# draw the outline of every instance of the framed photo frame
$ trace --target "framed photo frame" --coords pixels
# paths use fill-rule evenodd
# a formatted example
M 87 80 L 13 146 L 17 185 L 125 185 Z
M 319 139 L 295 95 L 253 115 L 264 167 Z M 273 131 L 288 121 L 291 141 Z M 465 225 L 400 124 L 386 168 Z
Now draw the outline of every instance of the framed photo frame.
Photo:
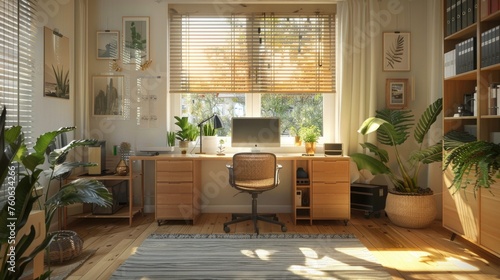
M 409 79 L 386 79 L 386 107 L 389 109 L 402 109 L 407 107 L 407 101 L 409 93 Z
M 113 31 L 107 30 L 105 31 L 97 31 L 97 59 L 110 60 L 115 60 L 119 59 L 119 47 L 120 43 L 119 38 L 119 31 Z
M 411 58 L 410 51 L 410 32 L 383 32 L 383 71 L 410 71 L 410 67 L 411 63 L 410 58 Z
M 92 80 L 92 116 L 111 117 L 118 117 L 123 116 L 124 112 L 124 76 L 114 75 L 95 75 Z
M 149 48 L 150 44 L 149 35 L 149 17 L 136 17 L 124 16 L 122 19 L 122 35 L 122 44 L 123 48 L 122 55 L 122 60 L 124 64 L 132 64 L 141 65 L 148 61 L 149 61 Z
M 44 27 L 44 78 L 44 86 L 43 95 L 46 97 L 53 97 L 65 99 L 70 99 L 70 81 L 71 77 L 70 72 L 70 43 L 69 39 L 58 32 L 47 27 Z

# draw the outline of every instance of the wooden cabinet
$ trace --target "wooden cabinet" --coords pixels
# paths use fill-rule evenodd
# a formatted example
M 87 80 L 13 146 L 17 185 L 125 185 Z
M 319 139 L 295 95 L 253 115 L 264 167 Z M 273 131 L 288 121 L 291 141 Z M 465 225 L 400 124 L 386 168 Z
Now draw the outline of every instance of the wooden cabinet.
M 158 160 L 156 163 L 156 177 L 155 200 L 155 217 L 159 225 L 162 220 L 188 220 L 194 223 L 200 212 L 200 183 L 199 174 L 200 162 L 191 160 Z
M 297 204 L 297 197 L 294 201 L 294 220 L 295 224 L 299 220 L 307 220 L 311 225 L 313 220 L 344 220 L 346 224 L 350 217 L 350 200 L 349 159 L 345 157 L 331 157 L 327 158 L 323 157 L 321 158 L 316 158 L 300 160 L 296 160 L 294 164 L 294 172 L 296 180 L 294 187 L 295 192 L 301 191 L 303 197 L 301 206 Z M 302 168 L 307 171 L 309 177 L 307 181 L 303 181 L 302 178 L 297 178 L 297 168 Z
M 500 63 L 485 60 L 489 51 L 493 50 L 491 43 L 497 41 L 490 31 L 500 26 L 500 11 L 491 11 L 488 4 L 491 0 L 476 0 L 476 9 L 474 13 L 474 21 L 453 30 L 455 32 L 450 32 L 447 10 L 447 3 L 455 2 L 443 0 L 443 29 L 445 36 L 443 40 L 443 55 L 445 62 L 443 89 L 443 130 L 444 134 L 454 130 L 466 131 L 476 135 L 478 140 L 491 141 L 493 133 L 500 132 L 500 111 L 498 100 L 500 96 L 491 95 L 491 88 L 500 82 Z M 500 191 L 499 184 L 493 185 L 491 190 L 481 189 L 474 194 L 472 188 L 464 191 L 455 192 L 454 188 L 450 189 L 453 174 L 448 169 L 444 172 L 443 189 L 443 226 L 500 257 L 500 231 L 497 225 L 500 215 L 495 209 L 500 208 Z M 473 49 L 471 67 L 465 71 L 460 71 L 450 74 L 447 60 L 451 52 L 468 54 Z M 465 114 L 459 114 L 458 109 L 459 105 L 465 108 L 476 108 L 472 114 L 467 109 Z M 466 48 L 458 48 L 465 42 L 473 42 Z M 458 57 L 455 61 L 456 69 L 461 62 Z

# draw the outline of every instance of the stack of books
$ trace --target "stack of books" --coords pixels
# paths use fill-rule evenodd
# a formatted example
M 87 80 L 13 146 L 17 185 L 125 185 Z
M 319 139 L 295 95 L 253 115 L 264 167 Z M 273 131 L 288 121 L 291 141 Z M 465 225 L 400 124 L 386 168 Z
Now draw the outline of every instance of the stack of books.
M 499 9 L 500 11 L 500 0 L 481 0 L 481 16 L 484 17 L 485 17 L 498 11 Z
M 446 34 L 447 36 L 459 31 L 476 22 L 477 8 L 477 0 L 446 0 Z M 497 0 L 490 0 L 493 1 L 499 1 Z
M 481 33 L 481 67 L 484 67 L 500 63 L 500 25 Z
M 455 51 L 456 53 L 455 49 L 452 50 L 444 54 L 444 78 L 447 78 L 452 77 L 456 75 L 456 71 L 455 58 L 456 56 Z
M 456 49 L 455 56 L 456 74 L 464 73 L 476 69 L 476 37 L 472 37 L 455 45 L 455 51 Z
M 452 50 L 444 54 L 444 77 L 446 78 L 473 70 L 477 68 L 476 63 L 476 54 L 477 56 L 476 47 L 476 37 L 472 37 L 455 45 L 455 49 Z

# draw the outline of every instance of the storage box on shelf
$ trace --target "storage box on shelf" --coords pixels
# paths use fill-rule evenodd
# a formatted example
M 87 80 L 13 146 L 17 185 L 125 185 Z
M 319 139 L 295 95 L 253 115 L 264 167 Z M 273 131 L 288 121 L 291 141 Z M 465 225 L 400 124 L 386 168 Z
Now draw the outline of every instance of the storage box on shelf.
M 467 7 L 475 7 L 473 18 L 478 19 L 467 25 L 457 25 L 455 13 L 455 26 L 453 26 L 453 16 L 451 7 L 455 4 L 455 11 L 459 0 L 443 0 L 444 14 L 443 29 L 445 36 L 443 43 L 443 57 L 445 61 L 443 88 L 443 130 L 444 134 L 454 130 L 473 132 L 479 140 L 494 141 L 495 137 L 500 130 L 500 113 L 496 88 L 500 80 L 500 10 L 498 0 L 481 0 L 467 1 Z M 491 210 L 500 207 L 500 201 L 487 190 L 481 189 L 475 194 L 470 190 L 456 192 L 450 188 L 452 173 L 447 170 L 444 174 L 443 195 L 443 226 L 454 233 L 458 234 L 500 257 L 500 230 L 495 227 L 494 222 L 500 219 L 500 212 Z M 457 61 L 459 57 L 465 57 L 473 64 L 469 68 L 461 71 L 456 67 L 464 61 Z M 461 48 L 464 42 L 475 41 L 467 48 Z M 494 194 L 498 189 L 498 183 L 491 188 Z M 460 2 L 462 10 L 464 1 Z M 474 102 L 472 106 L 467 101 Z M 470 114 L 471 109 L 475 110 Z

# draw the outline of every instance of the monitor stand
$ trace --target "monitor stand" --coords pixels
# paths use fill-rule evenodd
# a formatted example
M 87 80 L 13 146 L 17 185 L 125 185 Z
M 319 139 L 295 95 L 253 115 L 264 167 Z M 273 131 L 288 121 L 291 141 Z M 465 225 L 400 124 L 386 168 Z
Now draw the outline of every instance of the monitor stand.
M 251 150 L 252 153 L 260 153 L 260 150 L 257 146 L 256 144 L 255 147 L 252 147 Z

